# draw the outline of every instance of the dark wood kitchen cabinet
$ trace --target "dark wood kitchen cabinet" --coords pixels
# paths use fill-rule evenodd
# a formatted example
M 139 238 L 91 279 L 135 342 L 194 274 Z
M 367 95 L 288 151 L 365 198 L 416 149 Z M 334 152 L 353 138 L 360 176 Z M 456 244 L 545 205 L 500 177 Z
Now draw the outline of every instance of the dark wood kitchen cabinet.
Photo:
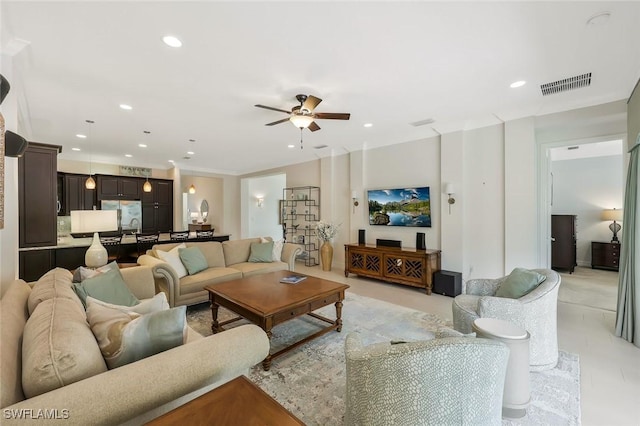
M 167 232 L 173 230 L 173 181 L 160 179 L 148 179 L 152 186 L 152 191 L 148 193 L 142 192 L 142 232 Z
M 97 201 L 106 200 L 141 200 L 142 187 L 144 179 L 133 177 L 114 176 L 102 175 L 96 175 L 96 179 Z
M 59 173 L 58 172 L 59 184 L 62 184 L 62 190 L 58 189 L 58 201 L 61 203 L 59 215 L 68 216 L 72 210 L 91 210 L 97 205 L 96 190 L 90 190 L 85 187 L 85 183 L 89 175 L 76 174 L 70 173 Z
M 577 264 L 576 259 L 576 215 L 552 215 L 551 226 L 551 235 L 552 239 L 551 246 L 551 263 L 552 269 L 567 270 L 572 273 Z
M 34 247 L 55 245 L 57 241 L 57 155 L 61 150 L 60 146 L 30 142 L 23 156 L 18 159 L 19 227 L 19 247 Z

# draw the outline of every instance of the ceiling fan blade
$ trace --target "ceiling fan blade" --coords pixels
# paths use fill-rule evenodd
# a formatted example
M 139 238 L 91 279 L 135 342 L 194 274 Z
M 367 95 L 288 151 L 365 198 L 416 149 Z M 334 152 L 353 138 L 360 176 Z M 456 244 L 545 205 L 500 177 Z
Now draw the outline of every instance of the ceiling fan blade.
M 311 123 L 308 127 L 309 130 L 313 132 L 314 132 L 321 129 L 317 124 L 315 121 L 313 122 L 311 122 Z
M 322 99 L 312 96 L 314 95 L 309 95 L 302 105 L 302 109 L 305 109 L 311 112 L 315 109 L 320 102 L 322 102 Z
M 350 113 L 315 113 L 313 118 L 322 119 L 330 119 L 345 120 L 349 120 L 350 116 Z
M 254 105 L 256 107 L 262 108 L 275 111 L 282 112 L 288 114 L 290 114 L 290 111 L 288 111 L 272 107 L 271 107 L 258 104 Z
M 289 121 L 289 118 L 285 118 L 277 121 L 265 124 L 267 126 L 271 126 L 285 122 Z

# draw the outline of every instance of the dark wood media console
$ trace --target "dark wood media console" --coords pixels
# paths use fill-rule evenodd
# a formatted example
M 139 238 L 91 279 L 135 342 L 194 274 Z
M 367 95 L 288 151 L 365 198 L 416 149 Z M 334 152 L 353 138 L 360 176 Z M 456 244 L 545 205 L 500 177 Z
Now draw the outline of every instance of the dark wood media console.
M 433 273 L 440 270 L 441 260 L 441 250 L 425 250 L 407 249 L 369 245 L 345 244 L 345 276 L 349 277 L 349 273 L 390 282 L 402 284 L 425 289 L 428 295 L 432 293 L 433 279 Z

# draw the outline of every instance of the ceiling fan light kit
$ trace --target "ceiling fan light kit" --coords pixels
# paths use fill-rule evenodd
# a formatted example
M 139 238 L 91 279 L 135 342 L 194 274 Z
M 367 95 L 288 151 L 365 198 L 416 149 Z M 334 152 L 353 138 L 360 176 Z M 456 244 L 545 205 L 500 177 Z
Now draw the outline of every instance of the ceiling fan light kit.
M 292 108 L 290 112 L 282 109 L 258 104 L 253 106 L 284 113 L 289 114 L 288 118 L 265 124 L 267 126 L 271 126 L 288 121 L 301 130 L 308 129 L 313 132 L 320 130 L 320 126 L 314 120 L 321 119 L 349 120 L 351 114 L 347 113 L 313 113 L 316 107 L 323 100 L 312 95 L 297 94 L 296 98 L 300 104 Z M 302 136 L 301 143 L 302 145 Z

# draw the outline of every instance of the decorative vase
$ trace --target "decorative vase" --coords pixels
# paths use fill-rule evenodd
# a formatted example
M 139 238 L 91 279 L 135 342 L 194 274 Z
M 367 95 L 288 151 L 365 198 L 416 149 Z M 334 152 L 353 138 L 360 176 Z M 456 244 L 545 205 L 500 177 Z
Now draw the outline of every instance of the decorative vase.
M 331 271 L 332 262 L 333 254 L 333 248 L 329 240 L 324 241 L 320 249 L 320 253 L 322 266 L 322 271 Z
M 93 237 L 92 243 L 86 252 L 85 257 L 85 263 L 87 267 L 92 268 L 97 268 L 106 265 L 108 260 L 108 256 L 107 251 L 100 241 L 99 234 L 96 232 Z

